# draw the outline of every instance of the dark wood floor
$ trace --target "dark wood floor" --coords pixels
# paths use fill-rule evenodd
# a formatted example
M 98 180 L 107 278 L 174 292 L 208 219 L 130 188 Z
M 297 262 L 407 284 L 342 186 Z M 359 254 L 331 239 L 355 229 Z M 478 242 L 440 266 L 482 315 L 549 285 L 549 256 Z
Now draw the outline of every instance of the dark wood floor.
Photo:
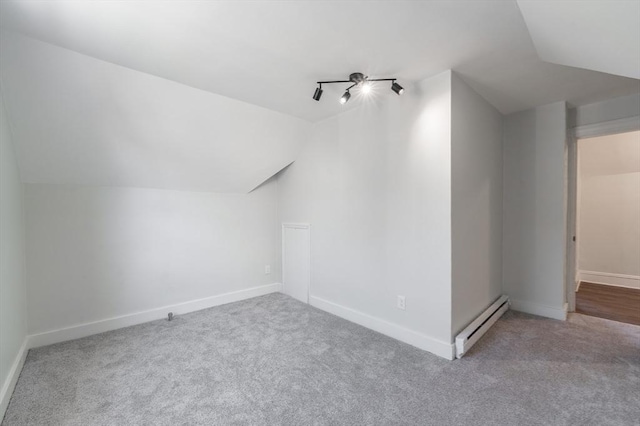
M 640 290 L 627 288 L 604 285 L 586 282 L 581 282 L 576 297 L 576 312 L 592 316 L 633 324 L 640 325 Z

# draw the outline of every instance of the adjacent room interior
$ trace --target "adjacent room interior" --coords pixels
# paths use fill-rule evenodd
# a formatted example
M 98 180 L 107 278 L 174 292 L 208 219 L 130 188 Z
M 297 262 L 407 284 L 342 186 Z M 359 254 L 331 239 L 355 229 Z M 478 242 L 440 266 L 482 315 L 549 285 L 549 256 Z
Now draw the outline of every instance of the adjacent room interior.
M 640 132 L 636 131 L 578 140 L 577 219 L 576 226 L 577 278 L 576 311 L 585 314 L 640 325 L 640 238 Z
M 0 406 L 1 425 L 251 425 L 636 424 L 640 414 L 640 18 L 639 1 L 309 1 L 53 1 L 3 0 L 0 4 Z

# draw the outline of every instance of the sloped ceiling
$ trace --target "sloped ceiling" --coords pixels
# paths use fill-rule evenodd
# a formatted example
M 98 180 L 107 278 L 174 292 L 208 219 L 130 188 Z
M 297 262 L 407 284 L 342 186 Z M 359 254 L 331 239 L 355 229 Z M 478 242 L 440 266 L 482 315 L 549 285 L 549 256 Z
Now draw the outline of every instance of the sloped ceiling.
M 635 81 L 594 72 L 544 63 L 538 57 L 517 4 L 510 0 L 486 1 L 251 1 L 18 1 L 0 1 L 0 25 L 46 42 L 129 68 L 316 122 L 345 110 L 337 101 L 345 87 L 327 86 L 321 103 L 311 99 L 317 80 L 345 79 L 351 72 L 360 71 L 372 76 L 396 76 L 406 85 L 437 74 L 447 69 L 454 69 L 483 96 L 505 114 L 561 100 L 576 104 L 584 104 L 639 90 Z M 385 86 L 379 90 L 379 102 L 386 102 L 394 94 Z M 346 108 L 356 107 L 359 102 L 348 102 Z M 578 10 L 582 2 L 571 2 Z
M 632 78 L 640 79 L 640 1 L 595 1 L 519 0 L 518 3 L 538 54 L 542 60 L 552 63 L 598 71 Z
M 145 187 L 223 192 L 249 192 L 294 160 L 301 143 L 305 140 L 310 124 L 299 119 L 99 60 L 13 33 L 2 32 L 0 40 L 2 53 L 0 64 L 3 93 L 11 121 L 23 181 L 31 183 L 77 184 Z
M 403 1 L 304 2 L 256 1 L 5 1 L 0 1 L 0 79 L 17 149 L 22 178 L 27 182 L 133 186 L 211 191 L 247 192 L 293 161 L 312 124 L 365 102 L 356 98 L 343 107 L 337 101 L 344 87 L 326 86 L 321 102 L 311 100 L 316 80 L 345 78 L 350 72 L 361 71 L 372 76 L 396 76 L 409 91 L 417 81 L 453 68 L 469 85 L 505 114 L 564 99 L 574 106 L 639 92 L 638 80 L 543 62 L 539 59 L 516 1 L 435 2 Z M 368 102 L 403 102 L 384 84 Z

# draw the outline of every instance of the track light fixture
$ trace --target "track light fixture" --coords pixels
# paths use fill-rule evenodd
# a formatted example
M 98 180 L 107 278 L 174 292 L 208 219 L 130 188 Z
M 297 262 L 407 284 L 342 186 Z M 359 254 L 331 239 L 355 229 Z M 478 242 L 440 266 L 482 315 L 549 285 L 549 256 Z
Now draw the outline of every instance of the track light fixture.
M 321 84 L 320 84 L 318 88 L 317 87 L 313 96 L 313 99 L 317 101 L 319 101 L 321 97 L 323 92 Z
M 402 95 L 404 92 L 404 88 L 397 83 L 395 78 L 371 79 L 362 73 L 351 73 L 348 80 L 326 81 L 321 81 L 317 82 L 318 86 L 315 91 L 313 97 L 314 100 L 319 101 L 323 93 L 322 84 L 345 83 L 353 83 L 346 90 L 340 99 L 340 103 L 343 104 L 347 103 L 351 96 L 350 91 L 353 87 L 358 87 L 363 94 L 370 93 L 372 82 L 385 81 L 392 81 L 391 89 L 398 95 Z
M 351 96 L 349 90 L 350 89 L 347 89 L 340 99 L 339 102 L 342 104 L 346 104 L 350 98 Z
M 396 94 L 401 95 L 404 93 L 404 88 L 401 86 L 394 80 L 392 83 L 391 89 L 396 93 Z

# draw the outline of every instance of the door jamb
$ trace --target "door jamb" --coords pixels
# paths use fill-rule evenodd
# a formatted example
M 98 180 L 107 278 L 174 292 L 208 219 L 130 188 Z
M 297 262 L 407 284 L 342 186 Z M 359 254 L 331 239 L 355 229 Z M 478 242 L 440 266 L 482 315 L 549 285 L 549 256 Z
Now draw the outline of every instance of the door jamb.
M 640 131 L 640 115 L 621 119 L 573 127 L 568 133 L 568 152 L 571 157 L 567 163 L 568 184 L 573 187 L 572 200 L 566 200 L 568 213 L 568 232 L 566 233 L 568 250 L 566 254 L 567 270 L 565 281 L 565 291 L 570 312 L 575 311 L 575 293 L 579 278 L 578 261 L 579 251 L 577 241 L 573 242 L 573 237 L 577 235 L 579 223 L 579 190 L 578 173 L 579 167 L 578 140 L 583 139 L 636 131 Z M 567 193 L 571 195 L 571 189 Z

